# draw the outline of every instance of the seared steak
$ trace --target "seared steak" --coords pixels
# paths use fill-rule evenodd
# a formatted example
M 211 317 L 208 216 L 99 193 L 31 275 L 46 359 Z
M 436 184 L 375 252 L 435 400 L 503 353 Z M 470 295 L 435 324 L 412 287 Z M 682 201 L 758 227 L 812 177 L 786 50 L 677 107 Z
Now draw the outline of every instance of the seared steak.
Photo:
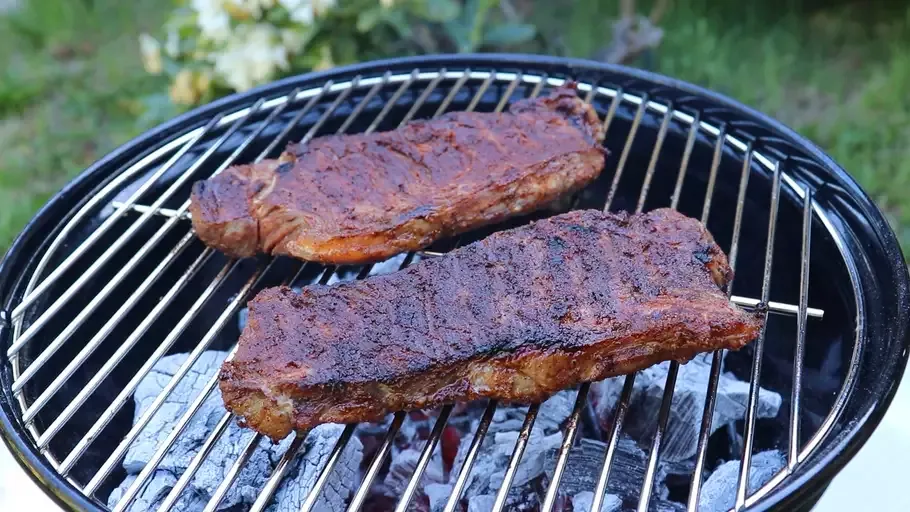
M 197 236 L 208 245 L 236 257 L 249 257 L 261 252 L 332 264 L 359 264 L 382 260 L 401 252 L 422 249 L 436 240 L 539 208 L 588 184 L 599 175 L 604 165 L 603 130 L 595 110 L 580 100 L 572 88 L 558 88 L 548 97 L 518 101 L 505 113 L 448 113 L 434 120 L 411 122 L 394 131 L 364 135 L 336 135 L 317 138 L 304 145 L 292 145 L 279 159 L 232 167 L 212 179 L 193 184 L 190 211 Z
M 400 272 L 342 284 L 306 286 L 299 294 L 286 287 L 263 290 L 250 304 L 249 323 L 240 338 L 236 357 L 222 367 L 220 386 L 226 407 L 252 428 L 276 440 L 295 430 L 305 430 L 324 422 L 345 423 L 378 420 L 391 411 L 421 409 L 449 402 L 488 398 L 521 403 L 539 401 L 564 388 L 638 370 L 664 360 L 687 361 L 699 352 L 740 348 L 759 334 L 760 320 L 731 305 L 722 289 L 733 276 L 725 256 L 701 223 L 667 209 L 638 215 L 606 214 L 592 210 L 570 212 L 494 235 L 437 258 L 424 260 Z

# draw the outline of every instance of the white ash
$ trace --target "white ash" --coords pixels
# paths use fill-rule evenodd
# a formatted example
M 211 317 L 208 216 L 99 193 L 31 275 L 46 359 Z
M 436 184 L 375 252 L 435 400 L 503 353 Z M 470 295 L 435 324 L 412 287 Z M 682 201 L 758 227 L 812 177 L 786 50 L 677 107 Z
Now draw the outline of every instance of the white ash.
M 467 481 L 463 495 L 470 507 L 471 501 L 475 497 L 482 503 L 480 496 L 489 495 L 495 496 L 502 482 L 527 412 L 528 408 L 523 406 L 500 406 L 495 413 Z M 576 391 L 562 391 L 541 404 L 530 437 L 514 478 L 509 502 L 515 507 L 520 499 L 532 492 L 526 488 L 528 483 L 546 474 L 555 462 L 556 454 L 562 442 L 561 426 L 572 412 Z M 467 434 L 462 437 L 450 476 L 452 482 L 457 478 L 478 426 L 480 419 L 474 419 Z
M 507 467 L 519 435 L 517 431 L 489 433 L 485 438 L 467 480 L 463 496 L 470 503 L 472 498 L 483 495 L 496 495 L 504 479 Z M 552 466 L 562 441 L 562 433 L 546 435 L 542 430 L 535 428 L 532 432 L 514 477 L 508 503 L 514 506 L 528 497 L 531 492 L 525 485 L 546 473 L 548 468 Z M 472 436 L 465 436 L 462 440 L 454 463 L 450 478 L 454 481 L 460 471 L 472 440 Z
M 392 257 L 388 259 L 373 265 L 368 275 L 371 276 L 386 274 L 398 271 L 408 255 L 404 253 Z M 423 258 L 419 253 L 415 253 L 409 265 L 415 264 Z
M 385 495 L 394 497 L 401 496 L 415 472 L 421 453 L 421 449 L 413 448 L 407 448 L 393 457 L 387 474 L 383 482 L 383 491 Z M 430 484 L 440 484 L 445 482 L 445 477 L 441 451 L 437 446 L 427 465 L 421 480 L 423 486 Z
M 406 253 L 402 253 L 380 262 L 373 264 L 367 276 L 373 276 L 391 273 L 399 270 L 407 255 Z M 351 281 L 355 279 L 361 270 L 356 267 L 345 267 L 333 273 L 325 283 L 329 285 L 341 282 Z M 421 256 L 415 253 L 411 261 L 411 265 L 420 261 Z
M 471 497 L 468 501 L 468 512 L 488 512 L 493 509 L 496 499 L 495 495 L 479 495 Z
M 593 505 L 594 493 L 590 491 L 585 491 L 575 495 L 572 499 L 572 512 L 590 512 Z M 610 494 L 605 494 L 600 511 L 601 512 L 614 512 L 619 511 L 622 506 L 622 501 L 618 496 Z
M 170 434 L 189 404 L 197 397 L 202 387 L 217 371 L 227 352 L 208 351 L 202 354 L 128 450 L 122 465 L 129 476 L 109 495 L 108 504 L 113 507 L 149 461 L 164 439 Z M 143 489 L 137 495 L 130 509 L 137 512 L 156 509 L 167 495 L 225 412 L 217 387 L 193 417 Z M 270 512 L 296 511 L 317 478 L 344 427 L 337 425 L 324 425 L 311 430 L 287 476 L 277 490 Z M 240 454 L 253 433 L 238 426 L 233 421 L 215 445 L 175 505 L 176 510 L 197 509 L 203 507 L 226 476 L 230 467 Z M 275 445 L 263 438 L 217 510 L 252 504 L 293 438 L 289 437 Z M 320 497 L 317 509 L 341 509 L 360 477 L 359 467 L 363 456 L 360 440 L 352 438 Z M 140 383 L 134 396 L 136 403 L 134 422 L 142 416 L 179 367 L 187 359 L 187 353 L 163 357 Z
M 414 411 L 408 414 L 407 418 L 401 425 L 395 437 L 392 454 L 396 454 L 403 449 L 418 447 L 422 448 L 424 441 L 428 439 L 438 419 L 439 409 L 431 410 Z M 471 427 L 472 420 L 480 415 L 482 410 L 482 404 L 463 404 L 459 403 L 454 406 L 445 427 L 455 428 L 460 432 L 467 432 Z M 363 423 L 359 428 L 360 432 L 380 436 L 384 436 L 394 416 L 389 414 L 382 422 L 371 427 Z
M 684 365 L 680 365 L 667 427 L 661 449 L 661 460 L 670 462 L 687 460 L 696 455 L 698 439 L 706 396 L 711 364 L 710 356 L 697 358 Z M 663 396 L 670 363 L 664 362 L 638 372 L 634 385 L 625 430 L 642 445 L 649 445 L 657 427 L 656 419 Z M 716 404 L 710 433 L 744 417 L 750 385 L 729 373 L 724 373 L 719 377 Z M 615 377 L 593 385 L 592 392 L 596 413 L 603 425 L 608 425 L 620 396 L 625 377 Z M 757 418 L 776 417 L 783 399 L 778 393 L 760 387 L 758 397 Z
M 129 510 L 135 511 L 156 510 L 177 481 L 177 476 L 168 471 L 158 470 L 144 489 L 138 494 Z M 111 494 L 108 500 L 108 507 L 113 509 L 115 504 L 119 501 L 123 494 L 134 482 L 137 478 L 137 474 L 130 474 Z M 177 505 L 185 510 L 192 509 L 200 509 L 205 506 L 205 500 L 199 497 L 193 496 L 189 499 L 182 499 Z
M 266 511 L 271 512 L 297 512 L 316 482 L 344 428 L 342 425 L 330 424 L 314 428 L 309 433 L 291 471 L 287 475 L 277 491 L 273 503 Z M 344 507 L 360 479 L 360 466 L 363 457 L 362 446 L 357 438 L 351 438 L 339 462 L 335 467 L 316 503 L 315 510 L 339 510 Z
M 658 512 L 686 512 L 686 505 L 673 501 L 651 498 L 649 509 Z
M 577 393 L 573 390 L 566 390 L 557 393 L 541 404 L 534 425 L 534 429 L 538 429 L 545 434 L 552 434 L 560 431 L 562 425 L 570 415 L 573 409 Z M 495 412 L 487 433 L 519 431 L 522 427 L 528 408 L 516 406 L 500 406 Z
M 726 512 L 734 506 L 741 462 L 737 460 L 724 463 L 716 469 L 702 486 L 698 508 L 699 512 Z M 777 450 L 770 450 L 753 455 L 749 473 L 748 492 L 753 493 L 766 483 L 786 465 L 785 455 Z
M 638 501 L 648 462 L 648 455 L 630 438 L 623 435 L 617 443 L 611 466 L 610 477 L 607 488 L 607 493 L 613 495 L 628 506 L 634 506 Z M 569 496 L 574 496 L 581 493 L 594 491 L 604 462 L 607 447 L 606 443 L 590 439 L 583 439 L 571 450 L 560 488 L 561 492 Z M 653 500 L 658 501 L 666 499 L 669 491 L 663 483 L 666 476 L 666 469 L 660 464 L 654 477 Z M 548 474 L 552 474 L 552 467 L 549 467 Z
M 429 484 L 425 484 L 423 490 L 429 500 L 429 506 L 430 512 L 439 512 L 443 511 L 453 491 L 453 485 L 437 483 L 431 483 Z

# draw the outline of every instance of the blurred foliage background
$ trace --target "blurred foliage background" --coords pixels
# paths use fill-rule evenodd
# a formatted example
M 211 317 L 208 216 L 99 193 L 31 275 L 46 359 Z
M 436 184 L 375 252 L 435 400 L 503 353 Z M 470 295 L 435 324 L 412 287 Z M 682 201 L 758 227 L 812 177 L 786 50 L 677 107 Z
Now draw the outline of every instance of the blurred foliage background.
M 822 146 L 859 180 L 889 214 L 907 252 L 910 245 L 910 2 L 889 0 L 768 0 L 761 2 L 706 0 L 195 0 L 175 3 L 159 0 L 0 0 L 0 255 L 35 211 L 70 178 L 112 149 L 190 106 L 281 76 L 372 58 L 435 52 L 516 51 L 591 58 L 643 67 L 712 88 L 776 117 Z M 244 59 L 258 63 L 240 70 Z

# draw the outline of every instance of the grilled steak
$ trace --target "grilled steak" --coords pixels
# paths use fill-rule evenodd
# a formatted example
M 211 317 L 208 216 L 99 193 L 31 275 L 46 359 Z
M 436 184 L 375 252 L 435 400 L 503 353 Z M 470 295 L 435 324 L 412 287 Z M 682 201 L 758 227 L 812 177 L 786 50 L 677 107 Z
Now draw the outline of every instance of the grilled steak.
M 212 179 L 193 184 L 190 211 L 197 236 L 208 245 L 236 257 L 248 257 L 260 252 L 289 255 L 305 260 L 334 264 L 358 264 L 382 260 L 401 252 L 422 249 L 438 239 L 534 210 L 593 181 L 604 165 L 603 130 L 595 110 L 580 100 L 572 88 L 559 88 L 547 97 L 517 101 L 507 113 L 450 113 L 433 120 L 411 122 L 394 131 L 370 134 L 325 136 L 303 145 L 291 145 L 279 159 L 232 167 Z
M 448 402 L 488 398 L 521 403 L 539 401 L 564 388 L 638 370 L 664 360 L 687 361 L 700 352 L 740 348 L 759 334 L 760 320 L 731 305 L 722 289 L 733 276 L 725 256 L 701 223 L 667 209 L 639 215 L 607 214 L 592 210 L 571 212 L 499 233 L 438 258 L 424 260 L 400 272 L 329 286 L 307 286 L 299 294 L 286 287 L 265 289 L 250 303 L 249 323 L 240 338 L 236 357 L 222 366 L 220 386 L 225 405 L 252 428 L 276 440 L 324 422 L 345 423 L 378 420 L 391 411 L 426 408 Z

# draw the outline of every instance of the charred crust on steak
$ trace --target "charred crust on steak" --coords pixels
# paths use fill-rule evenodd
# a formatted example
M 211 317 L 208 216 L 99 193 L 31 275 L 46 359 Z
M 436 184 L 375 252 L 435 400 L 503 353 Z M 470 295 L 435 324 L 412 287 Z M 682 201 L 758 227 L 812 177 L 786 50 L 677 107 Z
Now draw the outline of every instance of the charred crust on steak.
M 197 188 L 191 196 L 192 223 L 201 241 L 232 256 L 251 256 L 259 251 L 328 264 L 361 264 L 379 261 L 402 252 L 424 248 L 440 239 L 541 208 L 584 187 L 601 173 L 606 155 L 603 126 L 594 108 L 581 100 L 572 87 L 561 87 L 544 97 L 515 101 L 505 113 L 450 112 L 435 119 L 412 121 L 395 130 L 370 134 L 330 135 L 313 139 L 305 144 L 290 144 L 279 159 L 232 167 Z
M 249 323 L 241 335 L 235 359 L 224 364 L 219 383 L 227 408 L 245 419 L 249 426 L 274 439 L 327 422 L 344 423 L 379 420 L 388 413 L 485 398 L 518 403 L 536 402 L 566 387 L 638 370 L 664 360 L 687 361 L 700 352 L 740 348 L 758 335 L 762 317 L 735 308 L 721 289 L 732 275 L 726 257 L 700 222 L 666 209 L 637 215 L 609 214 L 591 210 L 570 212 L 496 234 L 437 258 L 424 260 L 402 271 L 354 282 L 306 286 L 299 294 L 286 287 L 264 289 L 250 303 Z

